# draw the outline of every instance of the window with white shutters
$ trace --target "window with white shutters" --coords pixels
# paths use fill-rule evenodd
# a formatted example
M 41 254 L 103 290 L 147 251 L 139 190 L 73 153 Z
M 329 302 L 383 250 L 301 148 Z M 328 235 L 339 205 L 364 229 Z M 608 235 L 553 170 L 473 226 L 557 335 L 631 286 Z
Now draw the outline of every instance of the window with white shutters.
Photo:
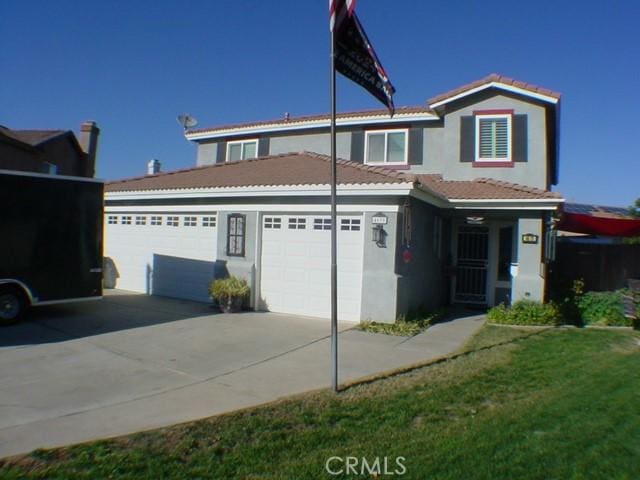
M 476 161 L 495 161 L 506 162 L 511 161 L 511 115 L 476 115 Z

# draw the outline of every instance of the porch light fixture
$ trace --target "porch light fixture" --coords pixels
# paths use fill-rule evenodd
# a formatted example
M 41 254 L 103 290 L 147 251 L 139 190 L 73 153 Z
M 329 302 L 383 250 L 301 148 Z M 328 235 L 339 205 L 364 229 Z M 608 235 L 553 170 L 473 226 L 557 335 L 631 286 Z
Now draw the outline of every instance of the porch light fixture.
M 470 216 L 466 217 L 466 224 L 473 225 L 481 225 L 485 223 L 485 218 L 481 216 Z

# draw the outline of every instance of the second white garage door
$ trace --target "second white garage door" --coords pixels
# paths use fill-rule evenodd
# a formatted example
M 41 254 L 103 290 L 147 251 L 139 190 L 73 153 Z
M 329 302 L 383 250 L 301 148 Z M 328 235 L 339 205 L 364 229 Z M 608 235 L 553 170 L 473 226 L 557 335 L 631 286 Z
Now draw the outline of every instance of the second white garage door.
M 296 215 L 268 215 L 263 217 L 260 292 L 261 307 L 270 311 L 326 318 L 330 317 L 330 216 Z M 338 320 L 360 321 L 363 257 L 363 224 L 361 216 L 338 216 Z

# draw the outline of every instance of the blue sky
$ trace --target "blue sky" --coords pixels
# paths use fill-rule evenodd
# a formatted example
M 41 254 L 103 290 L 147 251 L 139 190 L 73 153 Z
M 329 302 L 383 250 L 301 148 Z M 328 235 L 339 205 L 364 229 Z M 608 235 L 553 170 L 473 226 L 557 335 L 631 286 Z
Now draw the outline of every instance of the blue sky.
M 185 140 L 175 119 L 178 113 L 188 112 L 198 119 L 200 127 L 281 117 L 286 111 L 295 116 L 328 112 L 328 39 L 327 0 L 233 1 L 36 1 L 4 0 L 0 6 L 0 123 L 10 128 L 74 129 L 84 120 L 95 120 L 101 129 L 97 175 L 109 179 L 143 174 L 149 158 L 159 158 L 167 170 L 195 165 L 195 147 Z M 640 129 L 636 111 L 640 105 L 640 2 L 634 1 L 447 1 L 408 1 L 358 0 L 357 12 L 397 91 L 395 105 L 422 105 L 429 97 L 494 72 L 562 92 L 560 183 L 557 188 L 568 200 L 626 206 L 640 196 Z M 380 107 L 375 99 L 346 80 L 338 80 L 338 111 Z

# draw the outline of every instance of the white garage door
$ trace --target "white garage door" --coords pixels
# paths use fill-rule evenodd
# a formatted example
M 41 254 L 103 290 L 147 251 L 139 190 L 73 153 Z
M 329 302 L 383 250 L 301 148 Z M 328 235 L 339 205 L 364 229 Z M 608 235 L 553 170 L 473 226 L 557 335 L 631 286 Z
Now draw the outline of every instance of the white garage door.
M 213 278 L 216 255 L 217 231 L 216 224 L 217 218 L 215 213 L 199 213 L 173 214 L 146 212 L 116 213 L 107 212 L 105 220 L 105 236 L 104 255 L 113 259 L 118 273 L 117 288 L 139 292 L 200 301 L 209 301 L 207 288 L 208 282 Z
M 268 215 L 263 218 L 261 270 L 261 307 L 271 311 L 327 318 L 330 318 L 330 216 L 294 215 Z M 338 253 L 337 257 L 338 271 L 338 319 L 343 320 L 360 321 L 363 257 L 363 224 L 361 216 L 338 216 Z

